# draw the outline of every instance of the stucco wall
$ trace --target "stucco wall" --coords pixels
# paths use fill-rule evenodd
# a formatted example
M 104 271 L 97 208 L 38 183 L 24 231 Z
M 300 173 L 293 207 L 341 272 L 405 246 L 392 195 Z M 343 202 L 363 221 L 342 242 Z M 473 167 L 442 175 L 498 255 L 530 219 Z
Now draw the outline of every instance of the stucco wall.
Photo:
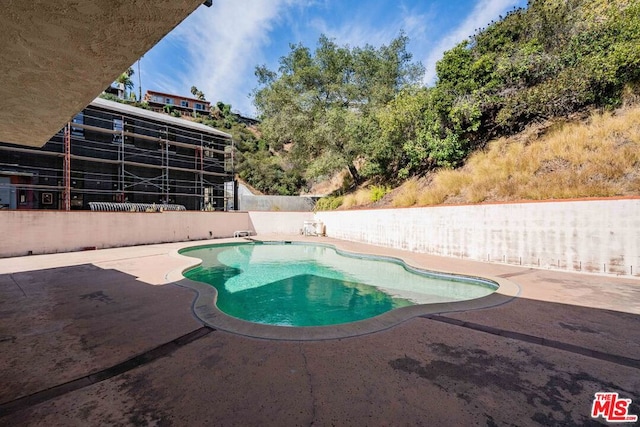
M 249 212 L 251 229 L 255 231 L 258 235 L 274 233 L 279 234 L 299 234 L 304 225 L 304 221 L 313 220 L 314 216 L 313 212 Z
M 239 206 L 239 210 L 246 211 L 304 211 L 308 212 L 312 211 L 315 205 L 315 199 L 311 197 L 287 196 L 261 196 L 240 194 L 238 198 Z
M 478 260 L 573 270 L 632 275 L 640 274 L 640 199 L 579 201 L 432 207 L 422 208 L 320 212 L 315 217 L 325 223 L 327 235 L 335 238 L 426 253 Z
M 55 211 L 0 211 L 0 257 L 73 251 L 89 248 L 102 248 L 168 242 L 195 240 L 233 236 L 234 231 L 251 229 L 248 213 L 222 212 L 174 212 L 152 213 L 74 211 L 69 212 Z
M 564 269 L 640 276 L 640 199 L 623 200 L 579 201 L 434 207 L 422 208 L 317 212 L 315 218 L 323 222 L 328 237 L 426 253 L 486 261 Z M 73 211 L 0 211 L 0 257 L 81 250 L 85 248 L 100 248 L 225 237 L 232 237 L 235 230 L 251 230 L 258 234 L 298 234 L 306 221 L 314 219 L 313 212 L 179 212 L 145 213 Z

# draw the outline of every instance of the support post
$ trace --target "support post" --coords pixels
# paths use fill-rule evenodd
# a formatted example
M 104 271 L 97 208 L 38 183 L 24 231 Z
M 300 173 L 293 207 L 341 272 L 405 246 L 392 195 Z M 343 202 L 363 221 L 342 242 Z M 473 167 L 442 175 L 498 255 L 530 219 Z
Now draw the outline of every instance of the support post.
M 201 136 L 200 146 L 195 148 L 195 161 L 194 168 L 197 172 L 196 177 L 196 186 L 199 196 L 200 206 L 200 210 L 204 210 L 204 188 L 203 165 L 203 147 L 202 134 Z
M 164 201 L 167 205 L 169 202 L 170 185 L 169 174 L 169 127 L 165 125 L 166 133 L 166 139 L 164 148 L 163 165 L 164 166 L 163 173 L 163 185 L 165 193 L 164 197 Z
M 235 175 L 233 178 L 233 202 L 234 210 L 239 210 L 239 206 L 238 205 L 239 201 L 238 192 L 238 182 L 235 178 Z
M 126 173 L 125 166 L 125 147 L 124 122 L 125 118 L 122 115 L 122 126 L 119 151 L 121 163 L 120 172 L 120 191 L 121 195 L 120 197 L 122 202 L 125 201 L 124 197 L 125 191 L 125 177 Z
M 70 163 L 70 157 L 71 123 L 67 123 L 64 134 L 64 154 L 63 177 L 64 185 L 63 202 L 63 206 L 65 211 L 70 211 L 70 202 L 71 198 L 70 193 L 71 186 L 70 171 L 71 166 Z

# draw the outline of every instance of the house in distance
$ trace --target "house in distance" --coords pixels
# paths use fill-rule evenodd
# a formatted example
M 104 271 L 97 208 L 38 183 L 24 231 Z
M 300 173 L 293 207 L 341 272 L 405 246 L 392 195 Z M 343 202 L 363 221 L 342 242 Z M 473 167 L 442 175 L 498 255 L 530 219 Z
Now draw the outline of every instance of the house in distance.
M 209 116 L 211 108 L 210 102 L 203 100 L 160 92 L 147 90 L 144 97 L 144 100 L 153 111 L 160 112 L 166 111 L 167 106 L 174 111 L 178 111 L 181 115 L 188 116 L 194 116 L 197 114 L 204 116 Z

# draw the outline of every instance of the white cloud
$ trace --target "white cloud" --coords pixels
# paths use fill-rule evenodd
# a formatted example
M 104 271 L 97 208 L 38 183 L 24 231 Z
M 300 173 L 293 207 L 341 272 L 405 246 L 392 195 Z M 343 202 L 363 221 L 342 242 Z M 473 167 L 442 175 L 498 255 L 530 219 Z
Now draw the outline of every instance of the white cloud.
M 322 33 L 335 40 L 338 45 L 348 45 L 352 47 L 362 47 L 369 45 L 376 47 L 387 45 L 403 31 L 409 36 L 410 40 L 421 40 L 425 32 L 425 23 L 428 19 L 427 15 L 418 13 L 414 10 L 408 8 L 401 3 L 394 6 L 399 10 L 389 10 L 385 20 L 381 22 L 374 17 L 368 15 L 367 7 L 354 10 L 354 15 L 349 17 L 338 25 L 331 25 L 321 18 L 312 19 L 309 26 L 318 32 Z M 366 3 L 369 7 L 373 7 L 377 2 Z M 386 7 L 386 3 L 382 2 Z
M 317 19 L 311 22 L 313 28 L 319 33 L 321 33 L 334 40 L 339 46 L 348 45 L 351 47 L 363 47 L 367 45 L 378 46 L 389 43 L 392 39 L 398 35 L 400 28 L 393 25 L 388 25 L 384 28 L 373 29 L 372 27 L 356 19 L 353 21 L 360 22 L 359 24 L 345 24 L 338 27 L 331 27 L 323 20 Z
M 173 76 L 177 81 L 172 86 L 181 93 L 188 92 L 193 84 L 206 94 L 208 100 L 231 103 L 234 110 L 238 110 L 246 114 L 253 114 L 254 110 L 248 95 L 252 88 L 247 87 L 247 82 L 252 81 L 254 68 L 263 58 L 261 51 L 270 41 L 269 34 L 275 24 L 284 14 L 285 8 L 301 3 L 301 0 L 244 0 L 240 8 L 238 1 L 215 1 L 212 8 L 200 7 L 169 35 L 184 49 L 188 62 L 187 69 Z
M 466 18 L 459 26 L 439 40 L 435 47 L 430 50 L 423 61 L 426 71 L 423 82 L 426 84 L 434 84 L 436 77 L 436 62 L 442 58 L 444 52 L 450 49 L 470 36 L 473 35 L 476 29 L 485 27 L 489 23 L 505 13 L 514 7 L 522 4 L 522 0 L 480 0 Z

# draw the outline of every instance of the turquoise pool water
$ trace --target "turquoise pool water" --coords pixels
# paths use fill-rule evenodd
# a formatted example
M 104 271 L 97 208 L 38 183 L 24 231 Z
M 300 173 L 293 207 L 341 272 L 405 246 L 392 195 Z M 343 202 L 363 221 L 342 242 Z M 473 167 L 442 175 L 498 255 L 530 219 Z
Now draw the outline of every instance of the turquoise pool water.
M 393 260 L 343 254 L 339 253 L 332 247 L 321 245 L 274 243 L 242 243 L 203 246 L 181 250 L 181 254 L 203 260 L 202 264 L 185 272 L 184 277 L 212 285 L 218 290 L 217 307 L 228 315 L 252 322 L 288 326 L 316 326 L 340 324 L 366 319 L 408 305 L 459 301 L 482 297 L 495 291 L 498 287 L 492 282 L 471 278 L 427 273 L 409 269 L 403 263 Z

